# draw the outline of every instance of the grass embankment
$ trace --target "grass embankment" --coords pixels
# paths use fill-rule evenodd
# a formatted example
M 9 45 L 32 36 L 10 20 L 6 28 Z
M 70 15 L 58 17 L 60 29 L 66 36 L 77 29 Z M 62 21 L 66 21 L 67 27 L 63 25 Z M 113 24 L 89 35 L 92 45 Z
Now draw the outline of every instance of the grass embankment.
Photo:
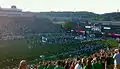
M 49 45 L 47 44 L 43 45 L 39 44 L 36 46 L 34 46 L 30 49 L 28 48 L 29 44 L 25 41 L 27 40 L 0 40 L 0 59 L 6 58 L 9 57 L 20 57 L 18 58 L 28 57 L 35 56 L 33 57 L 38 56 L 39 58 L 39 55 L 48 55 L 46 56 L 54 55 L 60 53 L 66 52 L 72 49 L 73 50 L 79 48 L 79 46 L 84 45 L 90 45 L 96 43 L 107 45 L 111 46 L 109 47 L 113 47 L 118 46 L 118 43 L 117 42 L 113 40 L 109 40 L 95 41 L 80 43 L 74 44 L 76 43 L 68 44 L 49 44 Z
M 28 42 L 25 40 L 0 40 L 0 60 L 2 63 L 2 64 L 0 63 L 0 67 L 1 65 L 3 66 L 3 62 L 5 62 L 2 60 L 9 59 L 10 59 L 11 62 L 11 59 L 15 59 L 12 61 L 14 63 L 8 63 L 8 65 L 10 64 L 14 64 L 16 61 L 18 64 L 21 59 L 25 59 L 32 60 L 36 58 L 39 58 L 40 55 L 51 56 L 51 55 L 55 55 L 65 52 L 72 50 L 80 49 L 78 48 L 81 46 L 93 45 L 97 43 L 99 44 L 108 45 L 111 47 L 119 46 L 118 45 L 118 43 L 116 41 L 112 40 L 106 40 L 94 41 L 79 43 L 75 44 L 77 43 L 65 44 L 48 44 L 50 45 L 46 44 L 42 45 L 41 44 L 37 44 L 37 46 L 33 46 L 30 50 L 28 47 L 30 43 L 26 43 Z

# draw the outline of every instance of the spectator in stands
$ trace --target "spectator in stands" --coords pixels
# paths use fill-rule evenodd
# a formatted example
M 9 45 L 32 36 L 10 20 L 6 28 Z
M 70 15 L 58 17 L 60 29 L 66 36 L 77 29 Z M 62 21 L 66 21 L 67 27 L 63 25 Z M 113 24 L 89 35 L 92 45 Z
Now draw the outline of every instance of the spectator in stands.
M 45 66 L 42 61 L 40 62 L 39 63 L 39 67 L 38 65 L 37 69 L 44 69 L 45 67 Z
M 93 59 L 92 62 L 92 69 L 103 69 L 103 66 L 99 58 L 97 57 Z
M 69 69 L 74 69 L 75 65 L 74 66 L 74 62 L 72 62 Z
M 115 49 L 115 53 L 113 57 L 114 59 L 114 69 L 120 69 L 120 50 L 119 49 Z
M 86 68 L 84 69 L 91 69 L 92 68 L 91 63 L 92 60 L 89 56 L 86 61 Z
M 81 63 L 79 58 L 77 58 L 77 64 L 76 64 L 74 69 L 81 69 Z
M 81 67 L 83 68 L 85 65 L 86 61 L 86 57 L 85 57 L 81 59 Z
M 26 60 L 22 60 L 19 65 L 19 68 L 17 69 L 28 69 L 27 63 Z
M 65 69 L 69 69 L 70 68 L 68 60 L 66 60 L 65 63 L 64 67 Z
M 103 67 L 102 69 L 105 69 L 106 65 L 106 56 L 105 52 L 101 54 L 100 57 L 101 62 Z
M 62 61 L 57 61 L 57 65 L 53 68 L 56 69 L 65 69 L 62 65 Z
M 54 64 L 53 66 L 51 62 L 48 62 L 48 65 L 46 69 L 54 69 Z
M 113 69 L 114 67 L 114 63 L 113 54 L 110 52 L 109 52 L 106 57 L 106 65 L 108 69 Z

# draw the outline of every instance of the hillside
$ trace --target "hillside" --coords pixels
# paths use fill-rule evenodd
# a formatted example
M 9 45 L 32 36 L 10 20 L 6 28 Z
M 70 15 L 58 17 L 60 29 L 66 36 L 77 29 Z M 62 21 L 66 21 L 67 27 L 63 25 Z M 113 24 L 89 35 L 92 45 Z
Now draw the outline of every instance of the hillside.
M 31 13 L 35 15 L 35 17 L 14 17 L 0 16 L 0 36 L 15 35 L 21 35 L 34 33 L 49 32 L 60 32 L 60 28 L 61 30 L 60 26 L 52 23 L 52 20 L 55 18 L 59 20 L 60 19 L 68 19 L 75 18 L 73 19 L 80 18 L 90 20 L 96 20 L 101 21 L 99 20 L 104 21 L 104 20 L 107 21 L 120 21 L 120 14 L 118 11 L 117 13 L 115 12 L 112 13 L 98 14 L 91 12 L 81 11 L 83 12 L 45 12 L 35 13 Z
M 120 13 L 118 12 L 106 13 L 102 14 L 98 14 L 91 12 L 83 11 L 79 11 L 81 12 L 42 12 L 38 13 L 49 17 L 60 17 L 73 18 L 79 18 L 91 20 L 99 20 L 112 21 L 110 20 L 114 21 L 112 20 L 116 21 L 120 21 Z
M 41 12 L 39 13 L 47 16 L 56 17 L 75 17 L 88 18 L 99 16 L 99 14 L 96 14 L 92 12 L 82 11 L 80 12 Z
M 110 20 L 115 21 L 120 21 L 120 12 L 114 12 L 110 13 L 106 13 L 101 15 L 102 18 L 103 16 L 104 20 L 108 21 L 112 21 Z
M 22 35 L 30 33 L 34 33 L 47 32 L 59 32 L 59 25 L 52 24 L 52 23 L 49 19 L 45 18 L 41 18 L 29 17 L 11 17 L 1 16 L 0 19 L 0 31 L 1 35 Z M 55 28 L 58 27 L 58 29 Z

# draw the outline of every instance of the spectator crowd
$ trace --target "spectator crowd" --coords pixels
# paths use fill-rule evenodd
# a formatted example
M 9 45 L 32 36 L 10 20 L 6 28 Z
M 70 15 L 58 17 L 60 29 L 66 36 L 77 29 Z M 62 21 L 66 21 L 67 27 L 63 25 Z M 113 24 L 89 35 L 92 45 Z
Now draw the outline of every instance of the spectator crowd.
M 74 58 L 69 58 L 62 60 L 53 61 L 49 61 L 43 60 L 38 63 L 29 65 L 26 60 L 22 60 L 19 65 L 18 69 L 120 69 L 120 50 L 118 47 L 117 49 L 113 48 L 115 49 L 104 50 L 106 49 L 101 49 L 100 51 L 93 54 L 89 56 L 80 57 Z

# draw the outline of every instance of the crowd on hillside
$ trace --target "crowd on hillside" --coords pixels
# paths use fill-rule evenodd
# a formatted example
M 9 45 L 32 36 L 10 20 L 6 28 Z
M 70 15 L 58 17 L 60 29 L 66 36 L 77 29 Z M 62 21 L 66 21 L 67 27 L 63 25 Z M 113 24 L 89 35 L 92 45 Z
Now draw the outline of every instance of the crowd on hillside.
M 98 51 L 101 49 L 105 48 L 106 50 L 107 46 L 106 45 L 100 44 L 96 41 L 95 42 L 85 43 L 81 43 L 80 46 L 77 44 L 79 46 L 75 47 L 70 47 L 69 45 L 69 47 L 65 49 L 65 48 L 66 47 L 62 46 L 62 49 L 64 49 L 62 52 L 63 53 L 57 53 L 56 51 L 56 55 L 50 56 L 46 56 L 42 55 L 42 58 L 40 54 L 40 56 L 35 58 L 31 58 L 32 60 L 31 59 L 30 61 L 28 57 L 27 60 L 29 60 L 28 62 L 30 64 L 32 64 L 38 62 L 43 59 L 48 60 L 62 59 L 60 58 L 64 59 L 63 58 L 71 57 L 69 58 L 76 57 L 79 55 L 82 57 L 82 56 L 89 55 Z M 1 65 L 2 67 L 0 68 L 10 69 L 18 66 L 19 62 L 21 59 L 17 59 L 14 58 L 10 59 L 6 59 L 0 63 L 3 65 Z
M 26 60 L 22 60 L 19 65 L 19 68 L 17 69 L 120 69 L 120 49 L 116 48 L 118 49 L 103 50 L 105 49 L 100 50 L 100 52 L 97 52 L 89 56 L 80 57 L 74 58 L 68 58 L 63 60 L 51 61 L 47 61 L 43 60 L 38 63 L 39 64 L 28 65 L 27 61 Z

